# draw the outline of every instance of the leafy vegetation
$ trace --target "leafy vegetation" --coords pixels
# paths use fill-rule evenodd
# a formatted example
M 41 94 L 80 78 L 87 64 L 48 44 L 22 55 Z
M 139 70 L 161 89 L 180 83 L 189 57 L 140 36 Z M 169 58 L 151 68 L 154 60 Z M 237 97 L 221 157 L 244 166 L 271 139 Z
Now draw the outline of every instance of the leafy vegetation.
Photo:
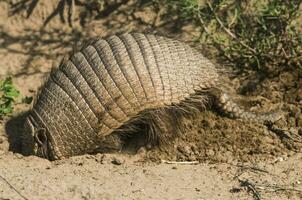
M 13 84 L 12 79 L 13 78 L 9 77 L 4 80 L 1 80 L 0 83 L 0 118 L 2 118 L 8 114 L 12 113 L 13 111 L 13 104 L 15 101 L 18 96 L 19 98 L 20 93 L 15 87 Z
M 233 64 L 239 69 L 243 70 L 248 69 L 254 69 L 268 74 L 277 73 L 281 70 L 287 69 L 302 68 L 302 27 L 300 31 L 296 30 L 295 22 L 298 18 L 301 11 L 302 0 L 212 0 L 166 0 L 162 1 L 158 0 L 147 1 L 143 0 L 136 0 L 137 4 L 131 4 L 138 7 L 142 4 L 150 5 L 151 4 L 167 8 L 169 15 L 175 14 L 179 16 L 180 24 L 187 23 L 195 23 L 200 29 L 200 34 L 199 41 L 212 45 L 217 51 L 221 57 Z M 67 22 L 71 27 L 74 20 L 79 20 L 81 25 L 92 19 L 96 20 L 107 16 L 122 5 L 127 3 L 129 0 L 91 0 L 87 1 L 77 0 L 57 0 L 57 6 L 45 20 L 44 25 L 45 27 L 54 17 L 59 16 L 62 22 Z M 25 0 L 19 1 L 5 0 L 10 3 L 11 8 L 10 12 L 12 15 L 22 13 L 29 18 L 41 0 Z
M 301 12 L 298 7 L 302 4 L 302 0 L 270 0 L 266 1 L 246 0 L 241 1 L 233 0 L 218 0 L 210 1 L 206 0 L 202 1 L 196 0 L 165 0 L 170 9 L 178 13 L 181 19 L 190 23 L 194 22 L 201 28 L 199 41 L 211 43 L 225 59 L 233 63 L 240 69 L 254 69 L 268 74 L 277 73 L 281 70 L 291 68 L 302 68 L 302 33 L 296 30 L 295 23 Z
M 123 0 L 119 2 L 104 0 L 57 0 L 56 6 L 52 12 L 47 17 L 44 22 L 43 27 L 48 26 L 46 25 L 58 15 L 62 23 L 68 22 L 69 26 L 73 27 L 73 23 L 75 20 L 75 18 L 79 18 L 81 25 L 84 25 L 85 23 L 93 18 L 97 18 L 96 19 L 107 16 L 109 14 L 124 3 L 128 2 L 128 0 Z M 10 15 L 20 14 L 24 14 L 26 18 L 30 18 L 34 11 L 38 6 L 38 4 L 42 2 L 42 0 L 20 0 L 22 1 L 4 0 L 10 4 Z

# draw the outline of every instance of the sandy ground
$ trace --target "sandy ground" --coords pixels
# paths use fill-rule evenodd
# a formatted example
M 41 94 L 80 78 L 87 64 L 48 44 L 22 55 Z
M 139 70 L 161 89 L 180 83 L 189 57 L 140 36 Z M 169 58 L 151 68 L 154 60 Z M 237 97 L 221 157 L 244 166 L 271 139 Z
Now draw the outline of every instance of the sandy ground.
M 298 154 L 283 162 L 269 163 L 259 163 L 252 165 L 245 165 L 241 167 L 235 166 L 228 164 L 214 164 L 204 163 L 196 165 L 166 164 L 145 163 L 133 161 L 133 157 L 131 158 L 123 156 L 113 158 L 125 162 L 120 165 L 115 165 L 110 162 L 113 160 L 112 155 L 99 155 L 93 156 L 87 156 L 75 157 L 67 160 L 56 162 L 51 162 L 34 157 L 28 157 L 24 158 L 19 155 L 9 155 L 1 156 L 0 164 L 1 168 L 0 173 L 10 184 L 2 180 L 0 182 L 0 194 L 3 199 L 22 199 L 20 195 L 21 194 L 31 199 L 180 199 L 253 199 L 252 190 L 257 190 L 261 199 L 302 199 L 302 194 L 294 190 L 302 190 L 301 160 L 302 155 Z M 20 194 L 17 193 L 10 185 L 12 185 Z
M 248 106 L 255 110 L 266 110 L 283 100 L 285 117 L 276 124 L 277 129 L 288 135 L 283 136 L 261 124 L 246 123 L 224 117 L 213 111 L 205 111 L 192 120 L 183 120 L 185 132 L 178 138 L 163 149 L 155 149 L 135 155 L 113 154 L 86 155 L 59 161 L 52 162 L 32 156 L 24 157 L 20 154 L 20 138 L 25 112 L 29 110 L 31 105 L 17 104 L 14 114 L 1 122 L 0 141 L 0 200 L 11 199 L 172 199 L 302 199 L 302 156 L 301 151 L 302 119 L 302 90 L 302 74 L 285 72 L 278 77 L 269 79 L 254 87 L 252 83 L 257 82 L 257 75 L 250 77 L 254 82 L 245 77 L 238 77 L 233 80 L 235 88 L 243 92 L 250 101 Z M 39 3 L 31 16 L 26 20 L 26 12 L 21 12 L 17 15 L 13 15 L 8 4 L 0 1 L 0 78 L 10 75 L 23 96 L 34 96 L 52 67 L 57 65 L 61 58 L 91 36 L 103 36 L 114 33 L 136 31 L 157 32 L 179 38 L 185 41 L 193 37 L 197 30 L 189 25 L 179 25 L 173 16 L 166 18 L 164 11 L 145 7 L 132 6 L 135 1 L 127 1 L 112 13 L 106 12 L 96 20 L 87 20 L 90 14 L 83 15 L 80 21 L 77 14 L 72 29 L 67 23 L 63 24 L 57 15 L 43 30 L 42 25 L 56 6 L 57 1 L 44 1 Z M 255 99 L 250 96 L 263 96 Z M 84 13 L 80 10 L 76 13 Z M 78 25 L 81 20 L 82 26 Z

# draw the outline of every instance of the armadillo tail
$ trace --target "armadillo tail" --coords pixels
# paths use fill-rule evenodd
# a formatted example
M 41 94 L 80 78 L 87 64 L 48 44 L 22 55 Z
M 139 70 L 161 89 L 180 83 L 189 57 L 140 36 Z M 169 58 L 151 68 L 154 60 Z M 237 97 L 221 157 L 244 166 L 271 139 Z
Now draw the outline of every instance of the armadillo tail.
M 217 104 L 220 109 L 225 113 L 232 117 L 238 118 L 243 120 L 246 121 L 251 121 L 265 123 L 273 123 L 277 121 L 281 118 L 282 118 L 283 114 L 280 108 L 264 113 L 256 113 L 247 111 L 242 108 L 235 103 L 227 93 L 223 92 L 221 92 L 219 96 L 217 98 L 218 102 Z

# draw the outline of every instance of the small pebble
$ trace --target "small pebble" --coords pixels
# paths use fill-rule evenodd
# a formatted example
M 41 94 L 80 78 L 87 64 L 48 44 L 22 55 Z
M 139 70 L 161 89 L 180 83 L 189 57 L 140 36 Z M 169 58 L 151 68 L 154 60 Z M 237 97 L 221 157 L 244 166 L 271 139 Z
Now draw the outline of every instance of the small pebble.
M 113 157 L 111 163 L 115 165 L 119 165 L 123 164 L 123 161 L 120 159 L 114 157 L 114 159 Z
M 23 157 L 24 156 L 18 153 L 14 153 L 14 156 L 19 159 L 22 159 Z
M 241 192 L 241 188 L 235 187 L 234 187 L 229 191 L 232 193 L 237 193 Z
M 88 155 L 88 154 L 84 156 L 86 159 L 93 159 L 96 158 L 92 155 Z
M 274 162 L 275 163 L 279 162 L 283 162 L 285 159 L 283 157 L 279 157 L 275 159 Z
M 103 164 L 105 155 L 104 154 L 98 153 L 99 154 L 95 155 L 95 161 L 99 163 Z

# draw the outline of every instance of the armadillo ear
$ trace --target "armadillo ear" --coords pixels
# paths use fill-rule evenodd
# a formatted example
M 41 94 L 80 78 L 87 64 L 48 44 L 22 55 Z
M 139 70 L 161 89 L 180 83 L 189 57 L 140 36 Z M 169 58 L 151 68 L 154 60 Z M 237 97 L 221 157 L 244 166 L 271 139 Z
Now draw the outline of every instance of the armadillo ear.
M 36 131 L 35 135 L 35 139 L 38 144 L 41 145 L 45 144 L 47 141 L 46 130 L 44 128 L 40 128 Z

